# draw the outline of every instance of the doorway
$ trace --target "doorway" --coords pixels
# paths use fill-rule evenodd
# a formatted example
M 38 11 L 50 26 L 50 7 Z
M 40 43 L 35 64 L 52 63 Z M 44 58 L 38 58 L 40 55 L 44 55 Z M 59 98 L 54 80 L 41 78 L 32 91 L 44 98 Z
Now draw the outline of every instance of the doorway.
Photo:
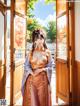
M 25 51 L 26 49 L 28 53 L 29 48 L 30 50 L 29 43 L 30 45 L 32 44 L 27 41 L 27 45 L 25 42 L 26 36 L 26 14 L 27 2 L 24 1 L 26 0 L 22 0 L 21 2 L 18 0 L 11 0 L 11 3 L 9 2 L 11 7 L 7 7 L 8 10 L 12 10 L 11 11 L 7 11 L 7 29 L 9 26 L 10 30 L 6 29 L 7 31 L 7 33 L 5 34 L 6 31 L 2 30 L 4 29 L 4 14 L 3 10 L 5 9 L 1 9 L 5 6 L 0 2 L 0 5 L 3 5 L 2 7 L 0 6 L 0 17 L 2 23 L 0 25 L 3 27 L 0 27 L 1 33 L 1 35 L 5 35 L 5 37 L 0 36 L 3 42 L 0 45 L 2 45 L 2 49 L 0 48 L 1 53 L 0 54 L 0 65 L 1 69 L 0 74 L 0 81 L 4 81 L 0 83 L 0 86 L 2 93 L 0 93 L 0 97 L 3 96 L 2 98 L 5 98 L 5 94 L 6 94 L 7 97 L 6 97 L 9 103 L 9 104 L 14 105 L 21 105 L 21 94 L 20 90 L 22 77 L 23 73 L 23 67 L 25 56 Z M 72 40 L 73 36 L 72 29 L 72 24 L 73 20 L 72 18 L 73 14 L 72 14 L 74 10 L 73 11 L 74 3 L 72 2 L 66 2 L 66 0 L 63 1 L 65 2 L 59 2 L 59 0 L 57 0 L 56 3 L 56 23 L 57 35 L 55 43 L 56 44 L 50 43 L 50 41 L 48 38 L 47 42 L 50 48 L 51 52 L 53 58 L 55 58 L 55 62 L 56 66 L 54 65 L 53 69 L 52 82 L 51 81 L 52 88 L 54 87 L 57 89 L 53 90 L 52 97 L 54 93 L 55 95 L 55 103 L 53 100 L 53 104 L 57 104 L 56 103 L 56 99 L 58 100 L 57 102 L 59 103 L 70 103 L 72 98 L 72 76 L 71 78 L 73 67 L 73 62 L 74 58 L 71 58 L 74 56 L 73 52 L 74 52 Z M 54 54 L 53 51 L 56 52 L 56 56 L 54 56 L 55 52 Z M 62 102 L 60 99 L 60 102 L 58 98 L 62 99 Z M 5 91 L 7 91 L 8 88 L 8 92 L 5 93 Z M 22 32 L 21 28 L 24 29 Z M 5 88 L 4 84 L 5 85 L 6 85 L 6 90 Z M 5 69 L 6 71 L 8 73 L 5 73 Z M 7 46 L 7 50 L 6 52 L 6 48 Z M 64 48 L 62 47 L 65 46 Z M 66 49 L 64 50 L 61 49 Z M 4 87 L 3 89 L 1 88 Z M 54 49 L 55 47 L 55 51 Z M 8 81 L 8 85 L 7 83 Z M 4 94 L 2 94 L 3 92 Z M 17 101 L 18 99 L 18 103 Z M 27 34 L 28 36 L 28 33 Z M 20 36 L 21 35 L 23 36 Z M 61 52 L 62 51 L 64 52 Z M 6 80 L 5 79 L 6 77 Z M 6 84 L 5 83 L 6 81 Z M 7 98 L 8 97 L 10 98 Z
M 72 2 L 68 2 L 65 0 L 63 2 L 58 0 L 56 0 L 56 27 L 57 31 L 56 44 L 56 60 L 55 58 L 56 66 L 56 74 L 55 74 L 56 76 L 54 80 L 56 79 L 56 84 L 55 82 L 56 90 L 56 100 L 59 104 L 61 100 L 61 105 L 62 103 L 64 104 L 68 104 L 72 102 L 72 74 L 74 58 L 74 51 L 73 47 L 74 39 L 72 31 L 72 29 L 74 29 L 72 25 L 72 24 L 74 21 L 72 18 L 72 14 L 74 17 L 74 11 L 73 6 L 74 8 L 74 3 Z M 29 48 L 31 47 L 28 47 L 29 42 L 27 40 L 27 50 L 31 49 Z M 28 19 L 30 23 L 29 24 L 33 23 L 32 22 L 31 17 L 30 15 L 30 20 Z M 38 15 L 42 14 L 38 11 L 38 7 L 36 10 L 38 12 L 35 12 L 40 14 Z M 31 13 L 32 17 L 33 19 L 34 17 L 33 13 L 32 15 Z M 30 34 L 29 30 L 28 32 L 28 36 Z M 41 9 L 40 5 L 37 6 Z M 42 22 L 42 26 L 43 25 L 43 23 L 46 21 Z M 41 21 L 38 17 L 38 22 L 39 20 Z M 53 51 L 53 46 L 51 48 Z M 53 85 L 53 80 L 52 82 L 52 87 Z M 46 10 L 48 9 L 43 9 L 45 10 Z M 45 12 L 43 10 L 41 11 Z M 37 26 L 40 27 L 41 27 L 41 26 Z M 72 40 L 73 37 L 73 42 Z M 29 25 L 28 27 L 30 27 Z M 55 103 L 56 105 L 56 102 Z
M 60 104 L 65 103 L 65 104 L 70 102 L 71 96 L 71 85 L 72 87 L 70 80 L 71 82 L 71 71 L 70 69 L 71 65 L 70 61 L 71 63 L 71 57 L 70 52 L 72 51 L 67 48 L 70 48 L 71 44 L 70 45 L 71 41 L 70 43 L 71 38 L 70 38 L 71 36 L 69 30 L 70 32 L 69 27 L 70 27 L 69 24 L 71 20 L 69 18 L 70 13 L 69 15 L 70 8 L 69 10 L 70 3 L 65 0 L 64 2 L 59 2 L 61 1 L 57 0 L 55 4 L 56 8 L 56 18 L 55 16 L 56 23 L 57 35 L 55 44 L 51 43 L 50 42 L 48 37 L 47 42 L 47 44 L 49 49 L 51 50 L 52 55 L 53 59 L 54 57 L 53 55 L 55 54 L 56 69 L 54 68 L 53 67 L 52 82 L 51 81 L 52 89 L 53 92 L 52 95 L 53 96 L 54 93 L 55 95 L 56 96 L 52 97 L 53 100 L 52 99 L 53 104 L 57 104 L 56 102 L 56 98 L 58 100 L 57 102 Z M 33 24 L 33 22 L 35 19 L 37 24 L 37 21 L 40 23 L 37 25 L 37 27 L 45 29 L 46 29 L 48 28 L 43 28 L 42 26 L 46 19 L 42 20 L 38 16 L 42 15 L 42 18 L 44 15 L 44 10 L 48 11 L 47 10 L 47 7 L 45 10 L 45 5 L 42 7 L 43 4 L 40 4 L 44 2 L 45 1 L 39 1 L 39 5 L 38 2 L 34 5 L 38 4 L 37 5 L 36 7 L 35 5 L 35 9 L 34 12 L 31 13 L 31 15 L 28 13 L 29 15 L 28 19 L 27 20 L 27 30 L 28 28 L 27 35 L 27 53 L 30 49 L 30 46 L 28 45 L 31 45 L 30 41 L 29 36 L 31 36 L 31 32 L 29 32 L 33 30 L 29 28 L 34 28 L 33 26 L 29 26 Z M 53 29 L 55 25 L 49 27 L 51 28 L 50 29 L 52 28 Z M 43 14 L 40 13 L 39 9 L 40 9 Z M 48 9 L 50 13 L 49 6 L 48 8 Z M 35 13 L 35 17 L 34 14 L 32 13 Z M 42 9 L 43 8 L 44 8 L 43 11 Z M 30 12 L 30 8 L 29 11 L 27 11 Z M 38 25 L 40 24 L 41 22 L 41 25 Z M 36 26 L 35 24 L 35 29 L 36 27 Z M 56 55 L 55 53 L 56 50 Z M 52 25 L 52 21 L 51 24 Z M 54 87 L 56 88 L 53 88 Z M 61 99 L 58 99 L 59 98 Z

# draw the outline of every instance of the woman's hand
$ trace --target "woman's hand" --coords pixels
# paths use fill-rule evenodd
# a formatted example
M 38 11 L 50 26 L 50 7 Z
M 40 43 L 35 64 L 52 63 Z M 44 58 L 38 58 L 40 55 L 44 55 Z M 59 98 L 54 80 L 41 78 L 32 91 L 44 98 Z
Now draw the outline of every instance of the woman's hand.
M 32 72 L 29 73 L 33 76 L 35 74 Z
M 34 74 L 33 75 L 35 76 L 39 74 L 41 72 L 45 70 L 45 68 L 39 68 L 41 69 L 37 69 L 33 72 Z

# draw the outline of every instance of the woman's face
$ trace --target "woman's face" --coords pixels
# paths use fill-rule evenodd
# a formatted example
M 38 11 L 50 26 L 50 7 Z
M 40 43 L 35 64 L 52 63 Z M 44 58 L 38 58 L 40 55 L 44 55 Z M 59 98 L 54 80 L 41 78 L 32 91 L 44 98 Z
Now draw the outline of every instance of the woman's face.
M 35 48 L 39 49 L 43 48 L 44 40 L 44 39 L 40 37 L 41 38 L 37 38 L 35 41 Z

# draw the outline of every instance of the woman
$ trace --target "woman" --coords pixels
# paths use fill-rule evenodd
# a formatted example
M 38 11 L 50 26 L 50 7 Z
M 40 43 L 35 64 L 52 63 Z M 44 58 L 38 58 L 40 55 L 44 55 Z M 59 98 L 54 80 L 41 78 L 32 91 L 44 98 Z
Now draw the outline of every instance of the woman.
M 22 82 L 22 86 L 21 91 L 22 91 L 23 101 L 22 106 L 52 106 L 51 103 L 51 95 L 50 84 L 52 69 L 53 60 L 51 56 L 50 51 L 47 47 L 45 41 L 45 35 L 44 31 L 40 29 L 37 29 L 33 31 L 32 36 L 32 48 L 26 58 L 26 60 L 24 66 L 24 73 Z

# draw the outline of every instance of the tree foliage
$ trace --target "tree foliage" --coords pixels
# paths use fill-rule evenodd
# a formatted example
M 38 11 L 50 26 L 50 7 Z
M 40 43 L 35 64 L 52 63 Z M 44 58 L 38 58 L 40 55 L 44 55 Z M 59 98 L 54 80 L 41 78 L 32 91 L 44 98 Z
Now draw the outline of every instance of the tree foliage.
M 31 37 L 33 30 L 38 28 L 42 28 L 42 27 L 35 18 L 28 18 L 27 21 L 27 30 L 29 33 L 29 35 L 28 35 L 31 40 Z
M 52 40 L 50 41 L 55 41 L 56 37 L 56 21 L 50 21 L 48 24 L 46 31 L 47 31 L 47 35 L 48 39 Z
M 33 10 L 34 10 L 35 6 L 35 3 L 39 1 L 40 0 L 29 0 L 28 3 L 28 11 Z M 46 4 L 53 3 L 57 2 L 55 1 L 57 0 L 44 0 Z
M 32 31 L 37 28 L 40 28 L 41 26 L 35 18 L 29 18 L 27 22 L 27 29 L 31 31 Z
M 45 0 L 46 3 L 52 3 L 56 1 L 57 0 Z
M 49 22 L 47 27 L 45 27 L 41 26 L 38 22 L 34 17 L 34 14 L 32 12 L 35 8 L 35 3 L 36 3 L 40 0 L 29 0 L 28 3 L 27 16 L 27 29 L 29 33 L 28 37 L 29 35 L 31 39 L 31 37 L 32 31 L 37 28 L 42 28 L 46 30 L 47 32 L 48 38 L 52 40 L 51 41 L 55 40 L 56 36 L 56 22 L 52 21 Z M 46 5 L 47 4 L 51 3 L 55 3 L 56 0 L 45 0 Z M 55 10 L 55 6 L 53 6 L 54 11 Z

